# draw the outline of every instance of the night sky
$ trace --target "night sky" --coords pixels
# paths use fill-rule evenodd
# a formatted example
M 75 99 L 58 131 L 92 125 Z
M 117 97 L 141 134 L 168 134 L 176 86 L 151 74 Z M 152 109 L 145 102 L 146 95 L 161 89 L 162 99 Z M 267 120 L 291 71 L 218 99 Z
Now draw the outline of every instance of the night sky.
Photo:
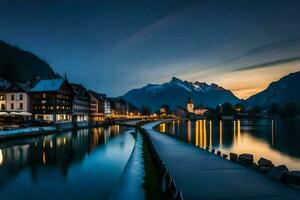
M 204 0 L 113 0 L 83 1 L 71 0 L 67 1 L 1 0 L 0 7 L 0 39 L 36 54 L 49 63 L 60 74 L 66 73 L 71 81 L 83 83 L 86 87 L 115 96 L 122 95 L 130 89 L 143 86 L 149 83 L 162 83 L 170 80 L 173 76 L 190 81 L 205 81 L 209 83 L 214 82 L 232 91 L 241 98 L 245 98 L 263 89 L 271 82 L 291 72 L 300 71 L 300 0 L 277 0 Z

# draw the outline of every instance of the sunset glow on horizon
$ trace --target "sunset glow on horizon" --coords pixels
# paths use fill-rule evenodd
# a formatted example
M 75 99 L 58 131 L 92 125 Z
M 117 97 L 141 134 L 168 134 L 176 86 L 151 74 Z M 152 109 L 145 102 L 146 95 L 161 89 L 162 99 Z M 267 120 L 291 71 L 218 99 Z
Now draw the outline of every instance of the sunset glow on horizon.
M 204 76 L 199 73 L 184 76 L 183 78 L 188 80 L 195 81 L 200 81 L 200 82 L 204 81 L 210 83 L 215 83 L 227 89 L 232 91 L 236 96 L 242 99 L 246 99 L 255 94 L 262 91 L 267 88 L 269 84 L 280 79 L 280 78 L 294 72 L 300 71 L 300 62 L 298 61 L 296 62 L 292 62 L 285 64 L 262 68 L 245 70 L 237 71 L 222 73 L 215 75 L 210 75 L 208 71 Z M 200 76 L 200 79 L 195 77 Z

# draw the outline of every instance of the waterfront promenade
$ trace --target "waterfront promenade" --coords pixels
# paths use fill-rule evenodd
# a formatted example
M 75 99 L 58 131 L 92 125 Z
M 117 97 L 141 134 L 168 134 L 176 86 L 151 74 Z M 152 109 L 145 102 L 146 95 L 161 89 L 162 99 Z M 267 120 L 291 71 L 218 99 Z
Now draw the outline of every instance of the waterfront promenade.
M 184 199 L 266 199 L 270 200 L 293 199 L 300 199 L 300 189 L 296 189 L 282 183 L 273 180 L 257 172 L 227 160 L 223 158 L 177 139 L 157 132 L 152 128 L 161 122 L 154 122 L 142 126 L 146 131 L 149 136 L 158 155 L 165 165 L 174 179 L 178 189 L 182 191 Z

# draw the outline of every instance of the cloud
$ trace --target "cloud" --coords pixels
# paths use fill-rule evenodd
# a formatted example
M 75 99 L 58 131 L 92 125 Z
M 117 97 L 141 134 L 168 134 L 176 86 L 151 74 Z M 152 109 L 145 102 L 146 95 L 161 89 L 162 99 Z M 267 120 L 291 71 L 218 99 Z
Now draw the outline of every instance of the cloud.
M 257 55 L 261 53 L 276 49 L 278 49 L 288 47 L 292 44 L 296 43 L 300 41 L 300 38 L 291 38 L 293 39 L 288 39 L 276 42 L 257 47 L 249 50 L 239 56 L 226 60 L 223 62 L 213 67 L 219 67 L 230 64 L 234 62 L 242 59 L 245 58 Z
M 192 6 L 198 2 L 195 0 L 185 0 L 182 7 L 181 7 L 176 10 L 157 20 L 153 23 L 142 28 L 138 30 L 119 42 L 115 45 L 114 49 L 121 49 L 126 48 L 146 40 L 154 34 L 160 31 L 168 25 L 173 23 L 179 18 L 186 12 L 188 12 L 188 9 L 194 7 Z
M 298 57 L 295 57 L 284 59 L 275 60 L 275 61 L 266 62 L 255 65 L 246 66 L 231 70 L 234 71 L 243 71 L 255 69 L 271 67 L 278 65 L 284 64 L 297 61 L 300 61 L 300 56 L 296 56 Z

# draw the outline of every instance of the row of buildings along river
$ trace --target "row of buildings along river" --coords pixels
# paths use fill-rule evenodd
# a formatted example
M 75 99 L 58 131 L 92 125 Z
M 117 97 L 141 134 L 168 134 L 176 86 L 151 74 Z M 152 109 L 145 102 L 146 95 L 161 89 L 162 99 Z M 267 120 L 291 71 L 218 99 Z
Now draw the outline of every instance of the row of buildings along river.
M 129 106 L 127 102 L 120 98 L 109 98 L 104 94 L 99 93 L 95 91 L 89 90 L 80 84 L 70 83 L 66 77 L 64 78 L 44 80 L 40 80 L 33 84 L 10 83 L 6 81 L 1 81 L 0 88 L 0 119 L 2 126 L 6 124 L 19 124 L 31 122 L 49 123 L 52 124 L 67 123 L 78 126 L 84 126 L 91 122 L 100 122 L 110 118 L 124 118 L 128 116 Z

